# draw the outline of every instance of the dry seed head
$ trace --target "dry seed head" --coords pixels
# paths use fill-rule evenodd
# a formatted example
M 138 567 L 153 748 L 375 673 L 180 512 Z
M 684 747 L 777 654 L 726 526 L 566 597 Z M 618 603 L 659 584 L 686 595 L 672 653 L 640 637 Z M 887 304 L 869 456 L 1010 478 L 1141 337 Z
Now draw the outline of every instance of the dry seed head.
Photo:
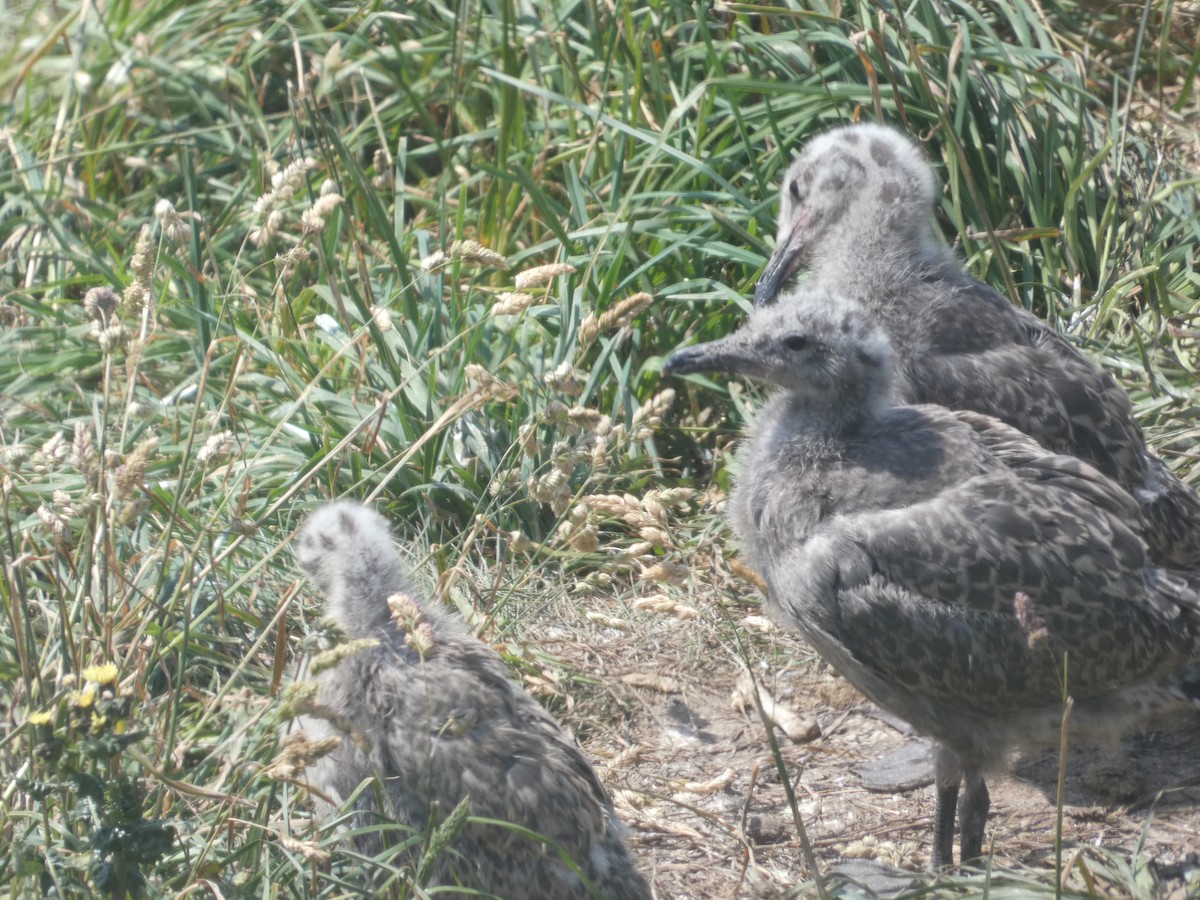
M 1030 596 L 1024 592 L 1017 592 L 1014 596 L 1014 611 L 1020 625 L 1027 635 L 1027 644 L 1032 649 L 1047 638 L 1049 634 L 1045 621 L 1037 612 Z
M 390 311 L 384 306 L 378 305 L 372 308 L 372 317 L 377 328 L 383 332 L 391 332 L 394 328 Z
M 266 214 L 262 226 L 254 228 L 249 232 L 249 239 L 256 247 L 261 248 L 270 242 L 278 232 L 283 222 L 283 214 L 277 210 L 272 210 Z
M 304 244 L 298 244 L 285 253 L 277 255 L 274 260 L 277 272 L 283 277 L 289 277 L 294 274 L 299 265 L 307 261 L 310 254 L 310 248 Z
M 143 225 L 139 232 L 131 261 L 131 268 L 134 278 L 124 291 L 123 299 L 127 309 L 135 315 L 140 314 L 147 301 L 151 298 L 152 280 L 155 263 L 155 250 L 150 225 Z
M 529 484 L 530 495 L 535 500 L 546 504 L 557 514 L 561 514 L 568 506 L 571 495 L 569 488 L 569 477 L 559 469 L 553 469 L 541 478 L 535 477 L 531 478 Z
M 520 292 L 504 292 L 498 295 L 496 303 L 492 307 L 489 313 L 493 316 L 517 315 L 525 310 L 534 303 L 536 298 L 532 295 Z
M 71 452 L 71 447 L 61 433 L 56 432 L 36 451 L 31 456 L 31 469 L 34 474 L 45 474 L 58 471 Z
M 127 308 L 131 310 L 134 314 L 139 314 L 148 295 L 147 290 L 144 285 L 137 281 L 133 281 L 128 285 L 123 293 L 123 301 Z
M 659 594 L 635 599 L 631 605 L 633 609 L 647 611 L 672 614 L 681 619 L 688 619 L 697 617 L 700 613 L 695 608 L 678 602 L 666 594 Z
M 644 569 L 638 577 L 641 580 L 681 586 L 686 584 L 690 569 L 685 565 L 664 560 L 660 560 Z
M 552 464 L 565 478 L 569 479 L 574 473 L 576 467 L 576 463 L 572 453 L 568 452 L 568 446 L 563 442 L 557 442 L 554 447 L 553 452 L 554 459 Z
M 579 594 L 591 594 L 610 589 L 615 581 L 614 577 L 609 573 L 601 571 L 595 571 L 588 574 L 583 580 L 575 582 L 571 592 Z
M 142 485 L 146 470 L 158 445 L 158 440 L 156 436 L 150 435 L 139 443 L 127 456 L 123 464 L 114 471 L 114 483 L 116 496 L 122 499 L 131 495 Z
M 482 366 L 473 363 L 468 365 L 463 369 L 467 379 L 477 385 L 482 391 L 486 399 L 495 399 L 505 401 L 515 398 L 519 393 L 519 389 L 515 386 L 498 379 Z
M 342 743 L 342 738 L 338 736 L 329 736 L 316 740 L 311 740 L 302 732 L 295 732 L 284 741 L 283 748 L 267 768 L 265 774 L 269 777 L 277 779 L 290 779 L 295 778 L 320 759 L 337 749 Z
M 580 406 L 576 406 L 567 411 L 567 416 L 571 422 L 581 428 L 602 437 L 611 432 L 612 426 L 611 418 L 598 410 Z
M 378 646 L 378 640 L 374 638 L 362 638 L 342 642 L 329 649 L 313 656 L 309 664 L 309 674 L 314 676 L 339 664 L 342 660 L 363 650 Z
M 316 709 L 316 699 L 320 689 L 320 684 L 310 679 L 291 682 L 285 689 L 282 707 L 286 714 L 295 715 L 304 712 L 309 712 Z
M 83 305 L 89 317 L 96 321 L 107 322 L 113 315 L 121 304 L 121 298 L 108 287 L 97 287 L 89 290 L 84 296 Z
M 56 542 L 65 539 L 69 533 L 69 523 L 63 515 L 43 503 L 36 511 L 37 518 L 46 530 L 55 538 Z
M 420 260 L 419 267 L 426 271 L 431 271 L 444 265 L 450 260 L 445 252 L 438 250 Z
M 419 655 L 422 660 L 428 658 L 433 652 L 435 645 L 435 639 L 431 625 L 427 622 L 422 622 L 405 635 L 405 643 Z
M 328 862 L 331 857 L 330 853 L 320 848 L 320 846 L 312 842 L 300 840 L 280 832 L 275 832 L 274 835 L 284 848 L 303 857 L 306 861 L 319 866 Z
M 519 427 L 519 444 L 523 455 L 527 458 L 531 459 L 536 457 L 541 449 L 537 434 L 537 426 L 530 423 L 525 423 Z
M 16 443 L 4 448 L 0 452 L 0 463 L 6 467 L 13 470 L 17 470 L 24 461 L 29 458 L 32 454 L 28 446 L 24 444 Z
M 467 239 L 453 242 L 448 254 L 451 259 L 457 259 L 467 263 L 506 270 L 510 267 L 505 257 L 472 239 Z
M 588 345 L 599 335 L 600 331 L 597 318 L 593 313 L 588 313 L 581 323 L 579 331 L 579 341 L 581 345 Z
M 74 430 L 74 436 L 71 447 L 71 462 L 75 469 L 86 478 L 91 485 L 95 486 L 98 482 L 101 466 L 100 459 L 91 432 L 85 423 L 76 423 Z
M 518 469 L 508 468 L 493 473 L 488 482 L 487 489 L 489 496 L 496 497 L 511 493 L 518 489 L 520 482 L 520 474 Z
M 118 515 L 117 520 L 119 524 L 126 527 L 130 527 L 142 520 L 150 505 L 147 499 L 142 498 L 126 502 L 122 506 Z
M 527 269 L 517 274 L 514 280 L 514 286 L 520 291 L 547 284 L 556 277 L 566 274 L 572 274 L 576 272 L 576 268 L 570 264 L 560 263 L 553 263 Z
M 93 322 L 91 330 L 92 337 L 96 339 L 102 352 L 106 354 L 111 354 L 125 345 L 131 337 L 130 331 L 120 321 L 105 326 L 98 322 Z
M 322 182 L 319 191 L 319 196 L 324 197 L 340 194 L 340 189 L 338 183 L 332 179 L 328 178 Z M 340 196 L 338 202 L 342 202 Z
M 324 219 L 336 209 L 343 201 L 343 197 L 339 194 L 335 192 L 321 194 L 311 207 L 302 214 L 301 219 L 303 233 L 309 233 L 323 230 L 325 223 Z
M 571 396 L 578 396 L 582 391 L 583 384 L 576 370 L 570 362 L 564 361 L 557 366 L 552 372 L 545 373 L 543 377 L 544 382 L 553 390 Z
M 641 505 L 648 515 L 660 522 L 665 524 L 666 520 L 666 509 L 652 492 L 641 499 Z
M 532 542 L 523 532 L 515 531 L 501 533 L 504 539 L 505 539 L 511 551 L 515 553 L 520 553 L 530 550 L 533 546 Z
M 583 504 L 576 504 L 570 511 L 558 528 L 558 537 L 577 551 L 587 553 L 597 552 L 599 548 L 599 536 L 597 527 L 589 521 L 589 508 Z
M 603 494 L 585 496 L 581 501 L 590 508 L 613 517 L 623 518 L 629 515 L 641 515 L 639 500 L 631 495 Z
M 205 466 L 223 461 L 231 455 L 236 446 L 234 441 L 232 432 L 224 430 L 211 435 L 197 454 L 196 460 L 199 465 Z
M 76 506 L 72 497 L 67 491 L 60 489 L 54 489 L 51 494 L 51 499 L 53 507 L 62 515 L 68 517 L 74 517 L 79 515 L 79 508 Z M 86 496 L 82 501 L 87 502 Z
M 596 526 L 590 524 L 572 534 L 568 542 L 573 549 L 581 553 L 595 553 L 599 551 L 600 545 L 598 530 Z
M 622 631 L 628 631 L 632 627 L 630 623 L 624 620 L 608 614 L 597 611 L 590 611 L 585 614 L 585 618 L 603 626 Z
M 482 366 L 474 363 L 466 364 L 464 372 L 468 380 L 478 385 L 485 385 L 495 381 L 494 376 L 486 369 Z
M 674 487 L 665 489 L 651 491 L 646 497 L 653 497 L 664 506 L 686 512 L 690 509 L 690 502 L 695 496 L 696 492 L 693 488 L 681 487 Z
M 142 225 L 135 243 L 134 254 L 131 259 L 131 269 L 136 280 L 141 281 L 144 285 L 148 285 L 153 275 L 155 255 L 151 229 L 149 225 Z
M 653 302 L 653 296 L 644 292 L 639 292 L 623 300 L 597 318 L 591 313 L 580 326 L 580 341 L 585 344 L 589 343 L 599 334 L 626 327 L 632 324 L 633 318 Z
M 425 612 L 423 607 L 416 599 L 409 595 L 401 592 L 390 595 L 386 601 L 394 621 L 402 630 L 411 631 L 421 624 L 425 622 Z
M 322 231 L 325 226 L 325 221 L 321 216 L 317 215 L 313 207 L 304 211 L 301 215 L 301 229 L 303 234 L 309 234 Z
M 670 535 L 664 530 L 655 526 L 647 526 L 639 529 L 639 536 L 645 541 L 649 542 L 657 547 L 665 549 L 672 549 L 674 545 Z
M 373 155 L 372 168 L 376 174 L 372 178 L 372 186 L 381 189 L 388 189 L 394 186 L 394 174 L 386 155 L 382 149 L 377 149 Z
M 289 163 L 283 170 L 277 171 L 271 177 L 271 193 L 275 204 L 281 204 L 289 200 L 305 184 L 305 176 L 308 171 L 316 166 L 316 160 L 310 157 L 306 157 Z
M 631 430 L 631 439 L 636 442 L 647 440 L 653 434 L 654 430 L 661 426 L 663 417 L 675 400 L 675 393 L 673 389 L 667 388 L 654 395 L 635 412 L 633 418 L 633 426 Z
M 186 240 L 190 235 L 190 228 L 183 220 L 176 210 L 175 206 L 168 200 L 161 197 L 156 203 L 154 210 L 154 215 L 160 222 L 164 234 L 169 242 L 179 244 Z

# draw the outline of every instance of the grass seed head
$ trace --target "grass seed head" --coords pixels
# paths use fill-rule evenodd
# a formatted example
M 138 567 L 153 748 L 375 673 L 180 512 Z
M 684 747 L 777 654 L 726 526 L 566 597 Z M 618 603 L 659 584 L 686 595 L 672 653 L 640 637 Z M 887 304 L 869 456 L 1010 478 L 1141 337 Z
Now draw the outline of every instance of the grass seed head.
M 514 280 L 514 285 L 520 292 L 535 287 L 546 285 L 556 277 L 566 274 L 573 274 L 576 270 L 573 265 L 562 263 L 553 263 L 527 269 L 517 274 Z

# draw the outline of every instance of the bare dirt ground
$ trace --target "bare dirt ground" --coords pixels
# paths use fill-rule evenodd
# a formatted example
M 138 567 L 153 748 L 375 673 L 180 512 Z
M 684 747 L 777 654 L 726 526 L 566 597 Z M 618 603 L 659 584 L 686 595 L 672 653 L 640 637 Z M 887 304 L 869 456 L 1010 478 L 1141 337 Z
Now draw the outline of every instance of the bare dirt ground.
M 932 787 L 897 793 L 873 793 L 865 790 L 855 766 L 884 756 L 909 741 L 795 636 L 762 629 L 743 589 L 738 600 L 691 601 L 699 614 L 691 618 L 608 609 L 606 624 L 624 617 L 625 624 L 597 629 L 594 599 L 530 626 L 523 637 L 564 665 L 560 673 L 528 679 L 531 690 L 557 694 L 567 702 L 563 718 L 580 735 L 631 830 L 630 841 L 659 898 L 744 898 L 817 895 L 758 711 L 731 700 L 748 660 L 758 681 L 781 705 L 820 728 L 810 740 L 793 741 L 776 730 L 777 739 L 820 870 L 826 874 L 847 860 L 870 860 L 902 870 L 892 889 L 925 885 L 923 896 L 973 893 L 961 876 L 933 884 L 927 874 L 933 804 Z M 1200 714 L 1127 739 L 1104 753 L 1072 749 L 1066 776 L 1063 827 L 1069 886 L 1086 896 L 1200 898 L 1200 720 Z M 1052 895 L 1058 753 L 1048 751 L 1015 756 L 1012 773 L 990 778 L 992 805 L 987 839 L 994 841 L 994 866 L 1031 881 L 1006 896 Z M 1137 864 L 1138 875 L 1105 876 Z

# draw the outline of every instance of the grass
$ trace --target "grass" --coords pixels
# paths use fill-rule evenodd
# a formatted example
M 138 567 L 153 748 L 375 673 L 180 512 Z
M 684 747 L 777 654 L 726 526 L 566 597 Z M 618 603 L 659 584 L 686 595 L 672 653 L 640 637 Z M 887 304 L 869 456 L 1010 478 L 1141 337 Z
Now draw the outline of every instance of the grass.
M 0 759 L 9 786 L 0 797 L 0 879 L 14 896 L 185 892 L 209 881 L 239 893 L 335 894 L 339 875 L 320 862 L 336 842 L 289 824 L 295 790 L 264 772 L 275 755 L 286 667 L 311 629 L 312 599 L 291 565 L 285 539 L 319 499 L 347 495 L 374 499 L 416 551 L 421 570 L 528 676 L 554 660 L 522 642 L 527 585 L 537 582 L 552 607 L 570 602 L 553 584 L 579 582 L 584 598 L 629 587 L 648 566 L 681 564 L 714 526 L 696 491 L 725 478 L 721 460 L 746 406 L 734 388 L 678 395 L 658 377 L 663 354 L 684 341 L 726 334 L 740 319 L 771 243 L 777 178 L 795 148 L 826 125 L 861 118 L 898 122 L 923 139 L 947 186 L 939 215 L 973 272 L 1056 323 L 1128 384 L 1151 439 L 1186 480 L 1200 483 L 1195 403 L 1199 225 L 1196 185 L 1197 52 L 1187 36 L 1195 5 L 1166 3 L 1090 11 L 1080 32 L 1083 4 L 922 0 L 892 4 L 600 3 L 584 0 L 444 4 L 147 2 L 73 5 L 15 1 L 0 24 L 0 623 L 0 703 L 6 704 Z M 140 856 L 114 834 L 171 832 Z M 522 273 L 551 263 L 564 267 L 524 290 Z M 116 683 L 91 678 L 103 663 L 117 666 Z

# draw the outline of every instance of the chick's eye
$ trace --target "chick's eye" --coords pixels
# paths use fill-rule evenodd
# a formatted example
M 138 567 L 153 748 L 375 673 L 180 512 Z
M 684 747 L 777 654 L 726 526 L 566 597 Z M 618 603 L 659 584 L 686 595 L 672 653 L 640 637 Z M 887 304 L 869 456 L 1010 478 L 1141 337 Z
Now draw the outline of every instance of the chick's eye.
M 788 190 L 791 197 L 795 202 L 800 202 L 802 198 L 801 196 L 801 192 L 798 180 L 792 179 L 788 186 Z
M 791 351 L 799 351 L 803 350 L 809 346 L 809 339 L 803 335 L 793 334 L 784 337 L 783 342 L 784 347 Z

